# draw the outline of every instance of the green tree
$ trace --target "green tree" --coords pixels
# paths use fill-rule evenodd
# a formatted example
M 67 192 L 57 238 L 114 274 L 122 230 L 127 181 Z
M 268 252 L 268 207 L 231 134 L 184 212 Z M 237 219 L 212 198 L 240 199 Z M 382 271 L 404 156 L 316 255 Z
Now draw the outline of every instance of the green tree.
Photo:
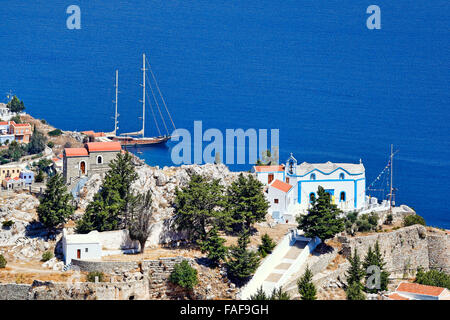
M 297 282 L 298 290 L 302 300 L 316 300 L 317 298 L 317 291 L 315 286 L 313 282 L 312 281 L 313 275 L 308 265 L 302 277 L 299 278 Z
M 228 187 L 226 199 L 227 201 L 226 209 L 227 213 L 227 219 L 226 226 L 231 228 L 234 231 L 250 230 L 254 223 L 264 221 L 269 207 L 269 204 L 263 192 L 263 184 L 251 175 L 245 176 L 241 173 L 236 181 L 235 181 Z
M 228 274 L 233 278 L 240 280 L 245 280 L 249 278 L 256 270 L 259 265 L 260 259 L 258 254 L 246 249 L 250 241 L 248 231 L 243 231 L 239 237 L 237 246 L 231 246 L 230 251 L 229 259 L 227 263 Z
M 140 245 L 140 252 L 144 253 L 145 249 L 145 245 L 148 238 L 150 234 L 151 229 L 152 207 L 152 194 L 150 190 L 145 194 L 140 194 L 135 197 L 129 205 L 129 209 L 127 215 L 127 223 L 129 234 L 131 239 L 139 241 Z
M 284 292 L 280 286 L 278 289 L 274 288 L 271 295 L 270 300 L 291 300 L 290 294 L 285 291 Z
M 39 131 L 35 127 L 29 143 L 28 146 L 28 153 L 31 154 L 37 154 L 43 151 L 44 151 L 46 145 L 47 139 L 43 134 Z
M 333 237 L 338 233 L 344 230 L 344 220 L 338 217 L 342 212 L 335 204 L 331 203 L 331 198 L 329 193 L 325 192 L 324 188 L 319 185 L 318 192 L 318 198 L 314 200 L 313 207 L 308 210 L 308 215 L 301 215 L 297 217 L 298 229 L 303 230 L 306 237 L 318 237 L 323 241 L 324 241 Z
M 345 290 L 348 300 L 364 300 L 365 298 L 363 291 L 362 279 L 364 278 L 365 274 L 360 258 L 357 252 L 356 247 L 352 256 L 352 253 L 348 259 L 349 263 L 350 261 L 350 266 L 346 274 L 347 285 Z
M 425 226 L 426 226 L 426 224 L 425 220 L 422 216 L 415 214 L 411 215 L 409 215 L 405 217 L 404 216 L 403 223 L 405 227 L 413 225 L 418 224 Z
M 38 168 L 38 173 L 35 178 L 35 182 L 39 183 L 44 181 L 45 176 L 43 170 L 39 169 Z
M 170 275 L 169 281 L 182 287 L 191 290 L 198 284 L 197 270 L 190 266 L 187 260 L 183 260 L 181 263 L 175 264 L 174 269 Z
M 21 157 L 25 155 L 26 154 L 25 147 L 26 149 L 25 145 L 22 145 L 17 142 L 18 141 L 13 140 L 9 145 L 6 156 L 12 161 L 19 161 Z
M 187 231 L 189 240 L 194 241 L 202 241 L 206 239 L 208 230 L 211 226 L 216 225 L 223 215 L 223 211 L 221 207 L 223 203 L 223 188 L 217 179 L 209 182 L 201 176 L 194 174 L 191 178 L 188 185 L 180 190 L 177 188 L 175 192 L 175 199 L 174 203 L 176 215 L 174 221 L 175 226 L 178 231 Z
M 430 270 L 426 272 L 425 273 L 421 267 L 417 272 L 415 282 L 420 284 L 441 287 L 446 288 L 450 290 L 450 275 L 438 270 Z
M 23 101 L 21 101 L 16 97 L 18 96 L 14 96 L 11 101 L 7 104 L 7 106 L 10 110 L 12 112 L 18 113 L 22 112 L 25 108 Z
M 260 286 L 255 294 L 250 296 L 250 300 L 269 300 L 270 298 L 270 297 L 266 295 L 262 287 L 263 286 Z
M 271 253 L 275 247 L 277 245 L 276 244 L 270 237 L 266 232 L 261 238 L 261 243 L 258 248 L 258 250 L 261 256 L 264 257 Z
M 353 283 L 355 282 L 360 284 L 365 275 L 365 272 L 356 248 L 354 250 L 353 256 L 351 253 L 348 259 L 350 266 L 346 273 L 347 283 L 348 286 Z
M 200 247 L 203 252 L 207 252 L 207 258 L 211 260 L 214 265 L 219 265 L 221 261 L 225 259 L 228 249 L 224 244 L 226 240 L 220 237 L 218 233 L 217 227 L 213 227 L 208 233 L 206 239 L 201 242 Z
M 362 284 L 360 283 L 354 282 L 347 287 L 345 291 L 346 293 L 347 300 L 365 300 L 366 298 L 364 293 L 362 289 Z
M 55 228 L 60 224 L 66 222 L 68 218 L 72 215 L 75 209 L 71 204 L 72 195 L 68 193 L 64 181 L 64 179 L 61 174 L 56 174 L 47 180 L 46 189 L 43 196 L 40 200 L 40 204 L 37 209 L 39 221 L 48 228 Z
M 115 159 L 110 162 L 110 169 L 106 174 L 99 192 L 95 195 L 93 201 L 88 204 L 85 213 L 81 219 L 77 221 L 77 233 L 87 233 L 93 230 L 102 231 L 107 231 L 116 230 L 122 227 L 126 227 L 126 214 L 130 204 L 135 200 L 131 188 L 132 183 L 137 179 L 137 174 L 133 165 L 131 155 L 119 153 Z

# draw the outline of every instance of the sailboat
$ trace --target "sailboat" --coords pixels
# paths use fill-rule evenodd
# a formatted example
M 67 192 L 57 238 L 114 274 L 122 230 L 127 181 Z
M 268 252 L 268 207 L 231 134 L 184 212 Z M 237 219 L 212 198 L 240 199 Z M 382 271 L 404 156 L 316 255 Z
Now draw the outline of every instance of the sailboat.
M 146 90 L 146 80 L 149 80 L 146 71 L 149 70 L 160 98 L 168 115 L 174 130 L 176 129 L 173 121 L 164 99 L 159 88 L 156 78 L 146 58 L 145 54 L 143 54 L 143 81 L 142 85 L 143 89 L 142 106 L 142 129 L 136 132 L 124 133 L 117 135 L 118 123 L 118 71 L 116 71 L 116 82 L 115 89 L 116 87 L 115 107 L 114 130 L 106 135 L 110 140 L 120 142 L 122 146 L 128 147 L 133 146 L 145 146 L 165 143 L 172 138 L 169 132 L 156 96 L 151 81 L 148 81 L 152 96 L 167 133 L 162 136 L 155 114 L 150 98 L 149 103 L 156 127 L 159 133 L 159 136 L 151 137 L 145 137 L 146 101 L 148 97 Z M 148 63 L 149 68 L 146 67 Z

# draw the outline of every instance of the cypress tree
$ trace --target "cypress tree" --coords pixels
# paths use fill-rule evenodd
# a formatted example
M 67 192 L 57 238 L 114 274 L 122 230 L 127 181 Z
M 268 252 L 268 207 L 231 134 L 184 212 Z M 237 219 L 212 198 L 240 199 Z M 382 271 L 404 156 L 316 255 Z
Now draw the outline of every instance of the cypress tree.
M 347 286 L 345 290 L 348 300 L 364 300 L 365 296 L 363 292 L 363 286 L 361 282 L 365 275 L 364 269 L 363 268 L 356 248 L 355 247 L 354 254 L 349 256 L 348 260 L 350 263 L 350 267 L 346 273 L 347 281 Z
M 263 186 L 261 182 L 251 175 L 245 176 L 241 173 L 236 181 L 235 181 L 227 188 L 227 205 L 226 209 L 228 214 L 227 217 L 226 226 L 229 231 L 233 230 L 235 232 L 241 231 L 245 229 L 249 231 L 254 223 L 264 221 L 269 207 L 269 204 L 263 192 Z
M 266 232 L 261 238 L 261 243 L 258 248 L 258 250 L 261 256 L 264 257 L 271 253 L 275 247 L 277 245 L 276 244 L 270 237 Z
M 316 297 L 317 292 L 316 288 L 312 281 L 313 275 L 308 265 L 303 276 L 299 278 L 297 282 L 298 290 L 302 300 L 317 300 L 317 295 Z
M 40 200 L 40 204 L 37 209 L 39 221 L 48 228 L 54 228 L 60 224 L 66 222 L 68 218 L 72 215 L 75 209 L 71 204 L 72 195 L 68 193 L 63 178 L 61 174 L 56 174 L 47 180 L 46 189 L 43 196 Z
M 324 241 L 333 237 L 338 233 L 343 231 L 345 227 L 343 219 L 338 217 L 342 212 L 335 204 L 331 203 L 331 198 L 329 193 L 325 192 L 324 188 L 319 185 L 318 192 L 318 197 L 314 201 L 312 208 L 309 209 L 307 215 L 301 215 L 297 217 L 298 229 L 303 230 L 306 237 L 318 237 L 323 241 Z
M 228 250 L 226 246 L 224 246 L 225 240 L 218 235 L 217 227 L 213 227 L 208 233 L 206 239 L 202 241 L 200 245 L 202 252 L 208 252 L 207 258 L 211 260 L 214 265 L 218 265 L 221 261 L 225 259 Z
M 249 278 L 256 270 L 259 265 L 259 261 L 260 259 L 258 253 L 247 250 L 247 246 L 250 241 L 248 232 L 243 231 L 241 235 L 238 240 L 238 245 L 230 247 L 230 253 L 229 260 L 227 263 L 228 274 L 233 278 L 240 280 L 245 280 Z
M 265 293 L 262 287 L 263 286 L 260 286 L 255 294 L 250 296 L 250 300 L 269 300 L 269 298 Z

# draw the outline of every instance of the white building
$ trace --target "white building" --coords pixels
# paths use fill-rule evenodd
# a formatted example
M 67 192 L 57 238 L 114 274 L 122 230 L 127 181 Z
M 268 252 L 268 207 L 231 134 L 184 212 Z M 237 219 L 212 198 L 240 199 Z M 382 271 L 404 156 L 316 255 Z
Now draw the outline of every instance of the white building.
M 269 214 L 276 220 L 280 222 L 291 222 L 292 217 L 286 217 L 286 213 L 289 211 L 289 207 L 295 204 L 294 190 L 295 188 L 291 185 L 280 180 L 277 179 L 269 184 L 267 191 L 267 197 L 270 203 Z
M 102 255 L 102 248 L 100 240 L 99 241 L 98 231 L 92 231 L 87 234 L 67 234 L 66 228 L 64 229 L 62 242 L 63 248 L 64 260 L 65 264 L 71 263 L 72 259 L 86 260 L 97 259 L 101 259 Z
M 2 103 L 0 103 L 0 119 L 4 121 L 8 121 L 13 117 L 17 114 L 12 112 L 11 112 L 9 108 L 8 108 L 6 104 Z
M 365 207 L 365 192 L 366 188 L 365 177 L 365 170 L 364 166 L 361 162 L 357 164 L 347 163 L 334 163 L 330 162 L 322 163 L 305 163 L 297 164 L 297 160 L 291 155 L 286 164 L 287 165 L 275 166 L 254 166 L 252 170 L 256 175 L 259 181 L 268 186 L 267 197 L 271 205 L 270 211 L 273 217 L 277 219 L 283 217 L 294 216 L 301 213 L 306 213 L 314 199 L 317 198 L 318 187 L 321 186 L 331 195 L 331 201 L 344 211 L 360 210 Z M 273 186 L 270 185 L 276 180 L 293 187 L 289 189 L 284 185 L 277 183 Z M 280 185 L 284 192 L 284 198 L 280 192 Z

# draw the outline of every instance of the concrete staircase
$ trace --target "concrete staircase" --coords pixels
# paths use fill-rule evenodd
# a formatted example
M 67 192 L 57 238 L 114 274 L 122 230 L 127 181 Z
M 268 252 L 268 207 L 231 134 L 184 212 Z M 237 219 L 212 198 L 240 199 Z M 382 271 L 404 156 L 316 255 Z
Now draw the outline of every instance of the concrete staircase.
M 271 294 L 272 291 L 281 287 L 289 280 L 291 276 L 301 268 L 310 254 L 321 241 L 317 238 L 313 239 L 304 237 L 298 233 L 297 229 L 292 229 L 279 243 L 271 254 L 267 257 L 256 271 L 253 277 L 241 290 L 240 295 L 240 299 L 249 299 L 261 286 L 266 294 Z

